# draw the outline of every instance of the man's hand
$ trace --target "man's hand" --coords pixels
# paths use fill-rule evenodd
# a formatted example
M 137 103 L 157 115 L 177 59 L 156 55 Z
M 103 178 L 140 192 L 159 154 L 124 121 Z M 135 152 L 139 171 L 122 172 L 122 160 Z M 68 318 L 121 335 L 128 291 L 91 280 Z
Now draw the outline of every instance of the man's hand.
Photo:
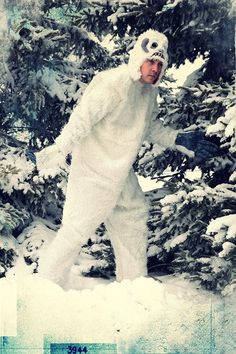
M 190 157 L 194 157 L 199 161 L 206 160 L 211 158 L 217 155 L 219 149 L 217 145 L 211 142 L 209 142 L 202 131 L 192 131 L 188 132 L 182 132 L 178 134 L 175 143 L 177 147 L 178 150 L 184 153 Z
M 35 154 L 36 158 L 36 162 L 37 168 L 39 172 L 39 175 L 46 177 L 50 177 L 49 176 L 53 177 L 60 173 L 62 169 L 66 167 L 66 162 L 65 157 L 60 151 L 55 144 L 52 145 L 47 147 L 40 151 Z

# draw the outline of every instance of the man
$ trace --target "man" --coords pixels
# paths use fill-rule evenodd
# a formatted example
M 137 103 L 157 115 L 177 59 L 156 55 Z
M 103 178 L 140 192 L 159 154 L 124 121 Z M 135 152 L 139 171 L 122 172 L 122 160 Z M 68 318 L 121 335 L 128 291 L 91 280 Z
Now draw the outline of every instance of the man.
M 209 158 L 215 150 L 215 146 L 203 140 L 202 134 L 194 133 L 181 133 L 163 125 L 161 121 L 156 121 L 156 89 L 163 75 L 168 63 L 167 47 L 168 43 L 166 36 L 154 30 L 148 30 L 139 37 L 130 55 L 129 63 L 96 75 L 86 89 L 80 103 L 74 109 L 68 123 L 64 128 L 60 136 L 55 140 L 55 144 L 43 150 L 37 154 L 38 169 L 44 169 L 49 167 L 72 151 L 72 159 L 63 214 L 62 226 L 57 235 L 39 262 L 39 274 L 63 285 L 81 247 L 95 231 L 101 223 L 105 222 L 115 254 L 116 268 L 116 277 L 118 281 L 126 278 L 133 279 L 137 277 L 147 275 L 147 225 L 148 207 L 135 174 L 132 169 L 132 165 L 144 140 L 155 139 L 162 151 L 167 148 L 177 148 L 181 145 L 190 155 L 195 150 L 196 155 L 202 155 Z

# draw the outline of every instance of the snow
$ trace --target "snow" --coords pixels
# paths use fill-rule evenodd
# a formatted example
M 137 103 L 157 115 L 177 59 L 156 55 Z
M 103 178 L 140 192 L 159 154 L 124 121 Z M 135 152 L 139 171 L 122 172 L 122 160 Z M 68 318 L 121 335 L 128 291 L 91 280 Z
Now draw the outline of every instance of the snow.
M 76 276 L 80 277 L 80 281 L 78 286 L 75 287 L 81 290 L 81 286 L 83 289 L 84 278 L 80 276 L 82 275 L 80 274 L 85 274 L 90 272 L 92 267 L 102 269 L 107 266 L 107 261 L 104 259 L 95 259 L 91 256 L 82 251 L 79 255 L 78 260 L 74 263 L 79 263 L 78 265 L 76 264 L 72 267 L 71 272 L 71 277 Z M 96 283 L 95 279 L 91 278 L 89 282 L 88 281 L 89 278 L 85 278 L 86 280 L 86 287 L 90 287 L 89 288 L 94 286 L 94 282 Z M 99 279 L 99 282 L 103 282 L 103 278 Z M 70 279 L 69 283 L 69 285 L 71 281 Z
M 156 179 L 151 179 L 150 177 L 146 177 L 138 176 L 139 183 L 141 187 L 144 192 L 150 191 L 154 189 L 159 188 L 163 186 L 163 182 L 159 181 L 154 180 Z
M 208 135 L 213 134 L 215 134 L 219 132 L 224 130 L 225 126 L 222 122 L 218 120 L 216 124 L 212 125 L 210 125 L 207 129 L 207 133 Z
M 17 242 L 15 238 L 11 235 L 5 236 L 1 234 L 0 243 L 0 248 L 5 248 L 3 249 L 8 250 L 12 249 L 15 250 L 17 247 Z M 0 231 L 1 229 L 1 224 L 0 226 Z M 1 214 L 0 216 L 1 218 Z
M 29 177 L 33 170 L 35 166 L 31 161 L 28 161 L 26 157 L 16 148 L 10 147 L 6 152 L 6 149 L 2 149 L 0 158 L 1 158 L 0 164 L 1 170 L 5 171 L 5 173 L 2 177 L 0 184 L 3 191 L 10 195 L 14 190 L 21 189 L 25 194 L 29 190 L 31 190 L 30 184 L 27 182 L 27 178 Z
M 178 69 L 174 66 L 167 70 L 167 74 L 170 75 L 172 74 L 176 82 L 167 85 L 176 88 L 184 85 L 188 86 L 191 86 L 196 75 L 197 70 L 203 65 L 205 61 L 202 57 L 199 57 L 192 63 L 188 60 L 187 59 L 183 65 L 182 63 Z M 190 76 L 192 72 L 193 76 Z
M 225 226 L 231 228 L 232 228 L 232 233 L 236 234 L 236 214 L 232 214 L 225 216 L 214 219 L 211 221 L 207 229 L 207 232 L 208 234 L 213 233 L 220 231 L 221 228 Z
M 151 245 L 148 250 L 148 257 L 156 256 L 160 251 L 161 253 L 161 248 L 156 245 Z
M 188 194 L 184 191 L 181 191 L 176 194 L 168 195 L 161 200 L 161 204 L 164 206 L 165 205 L 173 204 L 184 201 L 186 199 L 187 195 Z
M 222 246 L 223 248 L 223 252 L 222 250 L 219 254 L 219 257 L 223 257 L 223 258 L 228 256 L 231 251 L 235 250 L 236 246 L 236 245 L 232 243 L 227 241 L 228 242 L 224 242 Z
M 8 279 L 4 278 L 0 280 L 0 331 L 0 335 L 12 336 L 16 336 L 17 334 L 17 293 L 16 282 L 12 279 Z
M 107 20 L 111 22 L 113 26 L 116 25 L 117 22 L 120 14 L 121 14 L 126 11 L 125 10 L 123 7 L 120 7 L 116 12 L 111 15 L 107 17 Z
M 1 318 L 0 327 L 2 335 L 12 335 L 17 328 L 17 337 L 8 337 L 6 346 L 22 351 L 22 354 L 34 354 L 43 352 L 49 354 L 45 347 L 49 348 L 49 343 L 115 343 L 117 347 L 117 353 L 123 354 L 144 353 L 162 354 L 167 353 L 191 353 L 195 354 L 210 353 L 211 347 L 214 346 L 214 354 L 224 353 L 234 354 L 235 344 L 232 339 L 225 342 L 227 330 L 232 331 L 235 311 L 234 307 L 235 295 L 231 294 L 226 298 L 221 298 L 210 293 L 199 289 L 197 285 L 186 280 L 181 276 L 159 276 L 141 277 L 132 281 L 128 280 L 117 282 L 114 278 L 108 279 L 81 277 L 81 269 L 90 265 L 91 256 L 83 254 L 79 264 L 72 267 L 66 291 L 52 282 L 32 273 L 34 266 L 26 266 L 20 258 L 13 272 L 9 272 L 6 279 L 0 279 L 0 290 L 8 285 L 6 292 L 0 292 L 1 306 L 8 300 L 8 307 L 4 306 L 4 314 L 0 311 Z M 55 235 L 55 230 L 48 221 L 44 226 L 42 218 L 32 222 L 30 227 L 24 230 L 19 240 L 25 256 L 28 255 L 26 247 L 32 235 L 36 238 L 31 240 L 31 250 L 36 252 L 37 243 L 35 239 L 48 237 L 47 244 Z M 172 239 L 170 247 L 184 241 L 184 234 Z M 153 245 L 149 251 L 155 254 L 158 246 Z M 41 255 L 46 247 L 40 247 Z M 221 263 L 217 262 L 213 267 L 219 267 Z M 227 322 L 222 320 L 227 314 Z M 223 332 L 224 338 L 221 342 Z
M 101 43 L 101 45 L 105 48 L 110 52 L 112 52 L 115 46 L 115 42 L 114 42 L 112 34 L 107 34 L 104 38 Z
M 225 230 L 221 230 L 215 234 L 214 237 L 214 245 L 221 245 L 225 238 Z
M 56 234 L 55 231 L 45 225 L 42 219 L 38 218 L 39 219 L 34 221 L 26 228 L 25 228 L 18 238 L 17 240 L 19 244 L 18 248 L 21 256 L 22 255 L 25 257 L 31 257 L 32 261 L 36 261 L 41 253 L 45 248 L 54 238 Z
M 178 235 L 171 239 L 166 242 L 165 241 L 164 248 L 168 251 L 172 248 L 173 248 L 178 245 L 182 243 L 187 239 L 189 232 L 185 232 L 185 233 Z
M 67 154 L 65 154 L 59 150 L 56 144 L 53 144 L 49 146 L 36 153 L 37 167 L 39 171 L 39 181 L 43 178 L 48 179 L 46 178 L 53 177 L 54 177 L 58 175 L 64 175 L 64 177 L 67 173 L 69 168 L 66 162 L 65 155 Z
M 225 144 L 229 146 L 229 151 L 233 154 L 236 150 L 236 105 L 233 105 L 227 109 L 224 115 L 218 118 L 216 123 L 212 125 L 209 126 L 207 130 L 207 135 L 211 135 L 215 134 L 221 138 L 223 142 L 227 137 L 230 141 Z
M 216 102 L 222 102 L 226 99 L 224 97 L 220 97 L 214 96 L 215 97 L 210 97 L 205 99 L 204 101 L 203 99 L 203 103 L 207 105 L 208 104 L 210 104 Z
M 33 354 L 37 347 L 39 354 L 46 342 L 69 343 L 117 343 L 117 353 L 178 353 L 210 353 L 210 348 L 214 343 L 214 354 L 222 353 L 226 346 L 233 343 L 222 343 L 220 336 L 226 323 L 216 322 L 222 317 L 226 307 L 222 299 L 199 290 L 189 283 L 180 278 L 164 278 L 160 281 L 152 278 L 139 278 L 133 281 L 125 280 L 120 283 L 114 281 L 106 284 L 97 284 L 93 288 L 80 290 L 71 289 L 65 292 L 58 286 L 47 280 L 41 278 L 37 275 L 32 275 L 17 278 L 17 287 L 18 303 L 17 322 L 18 326 L 17 337 L 8 338 L 8 345 L 12 348 L 22 348 L 22 353 Z M 234 352 L 229 350 L 228 354 Z
M 227 126 L 225 130 L 225 133 L 226 137 L 230 137 L 234 135 L 235 135 L 236 125 L 236 120 L 234 115 L 234 119 L 231 120 Z M 233 111 L 235 111 L 236 114 L 236 109 Z M 236 106 L 234 107 L 236 108 Z
M 185 174 L 186 178 L 192 181 L 200 180 L 202 175 L 202 172 L 200 168 L 199 167 L 195 167 L 197 168 L 194 168 L 194 170 L 187 170 Z
M 168 10 L 172 9 L 178 5 L 180 3 L 184 1 L 182 0 L 176 0 L 172 1 L 174 0 L 169 0 L 163 8 L 163 10 Z
M 8 293 L 12 296 L 7 309 L 7 313 L 1 316 L 0 324 L 5 323 L 1 333 L 7 335 L 17 329 L 17 337 L 8 337 L 6 346 L 22 350 L 22 354 L 34 354 L 43 352 L 49 354 L 45 347 L 49 348 L 49 343 L 115 343 L 117 347 L 117 353 L 123 354 L 144 353 L 162 354 L 167 353 L 191 353 L 195 354 L 210 353 L 211 347 L 214 346 L 214 354 L 226 353 L 233 354 L 235 349 L 233 340 L 225 341 L 225 337 L 228 329 L 232 334 L 231 322 L 235 321 L 233 299 L 233 293 L 225 299 L 199 289 L 196 284 L 191 283 L 182 276 L 159 276 L 141 277 L 132 281 L 128 280 L 117 282 L 114 278 L 108 279 L 81 277 L 81 269 L 90 265 L 91 256 L 84 254 L 80 258 L 80 264 L 72 267 L 66 291 L 52 282 L 32 273 L 34 266 L 26 266 L 20 258 L 13 272 L 9 272 L 6 279 L 0 279 L 0 292 L 2 287 L 8 285 L 6 295 L 1 303 L 8 300 Z M 30 227 L 24 230 L 19 240 L 26 256 L 31 252 L 27 253 L 26 246 L 32 237 L 37 235 L 38 239 L 48 237 L 47 243 L 56 235 L 50 223 L 45 226 L 40 218 L 33 222 Z M 172 239 L 170 247 L 184 241 L 184 234 Z M 155 254 L 158 246 L 153 245 L 149 251 Z M 33 253 L 36 248 L 35 238 L 31 243 Z M 222 321 L 226 313 L 228 322 Z M 41 255 L 46 247 L 40 247 Z M 219 261 L 214 267 L 220 266 Z M 16 313 L 16 303 L 19 304 Z M 224 338 L 221 342 L 223 332 Z
M 214 237 L 213 244 L 215 246 L 222 246 L 223 250 L 219 253 L 219 257 L 227 257 L 230 252 L 235 250 L 236 244 L 232 242 L 236 242 L 236 214 L 231 214 L 229 215 L 224 216 L 211 220 L 211 221 L 207 228 L 207 234 L 212 235 L 213 233 Z
M 70 84 L 68 87 L 68 82 L 66 82 L 66 80 L 59 71 L 54 70 L 46 67 L 44 67 L 41 71 L 37 73 L 38 77 L 41 81 L 41 82 L 45 87 L 48 93 L 51 97 L 58 97 L 58 99 L 62 102 L 66 103 L 70 101 L 72 100 L 70 99 L 77 99 L 80 94 L 77 90 L 78 82 L 79 82 L 77 78 L 72 78 L 68 75 L 67 80 L 70 80 Z
M 149 278 L 142 278 L 132 281 L 126 280 L 120 283 L 100 284 L 91 289 L 79 291 L 73 289 L 65 292 L 52 283 L 34 275 L 25 277 L 18 282 L 18 300 L 21 305 L 18 310 L 18 337 L 9 339 L 9 347 L 17 344 L 17 348 L 24 347 L 27 353 L 32 353 L 34 347 L 43 348 L 43 336 L 51 342 L 84 343 L 117 343 L 117 353 L 139 353 L 144 352 L 141 347 L 147 345 L 150 353 L 170 353 L 174 352 L 189 353 L 210 353 L 211 324 L 213 329 L 215 349 L 214 354 L 221 353 L 226 344 L 222 343 L 219 335 L 223 330 L 223 323 L 215 321 L 223 315 L 223 303 L 218 298 L 199 291 L 190 284 L 180 279 L 165 279 L 164 284 Z M 214 315 L 212 324 L 211 322 L 211 311 Z M 197 351 L 192 351 L 197 345 Z M 234 354 L 231 350 L 225 352 Z
M 234 171 L 231 176 L 230 175 L 229 181 L 233 182 L 236 181 L 236 171 Z
M 234 192 L 235 187 L 233 185 L 227 184 L 219 184 L 213 189 L 209 188 L 211 187 L 206 187 L 205 189 L 206 193 L 210 194 L 214 193 L 214 195 L 218 197 L 229 198 L 236 198 L 236 192 Z
M 204 198 L 207 194 L 204 190 L 200 189 L 196 189 L 191 192 L 189 192 L 188 196 L 189 198 L 193 198 L 197 200 L 199 202 L 203 201 Z

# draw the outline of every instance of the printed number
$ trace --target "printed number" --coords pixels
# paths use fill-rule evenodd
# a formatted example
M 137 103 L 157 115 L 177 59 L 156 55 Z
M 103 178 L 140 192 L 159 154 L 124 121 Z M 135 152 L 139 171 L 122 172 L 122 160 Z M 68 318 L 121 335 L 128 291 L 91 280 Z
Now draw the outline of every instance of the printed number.
M 67 353 L 70 354 L 83 353 L 87 353 L 88 351 L 86 346 L 82 348 L 80 345 L 79 347 L 73 346 L 68 346 L 68 348 Z

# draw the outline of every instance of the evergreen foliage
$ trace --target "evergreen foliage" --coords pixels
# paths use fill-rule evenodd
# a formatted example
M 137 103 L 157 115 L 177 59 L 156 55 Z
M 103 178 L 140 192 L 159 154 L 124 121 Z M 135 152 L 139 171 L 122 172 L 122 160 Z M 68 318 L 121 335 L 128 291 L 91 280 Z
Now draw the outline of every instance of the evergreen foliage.
M 173 87 L 173 80 L 166 74 L 166 84 L 160 88 L 160 109 L 157 117 L 174 128 L 189 130 L 200 129 L 208 134 L 208 139 L 218 144 L 220 148 L 219 155 L 207 161 L 197 161 L 170 149 L 161 154 L 157 146 L 145 141 L 134 165 L 137 173 L 163 182 L 163 189 L 147 193 L 151 203 L 149 225 L 149 269 L 182 274 L 198 281 L 208 289 L 229 291 L 235 287 L 235 253 L 236 248 L 235 209 L 235 176 L 236 132 L 234 29 L 235 14 L 230 0 L 163 0 L 109 1 L 96 0 L 72 1 L 56 0 L 31 2 L 27 0 L 17 1 L 4 0 L 8 18 L 6 30 L 1 37 L 1 45 L 4 50 L 4 59 L 0 66 L 0 125 L 1 147 L 0 170 L 0 232 L 11 234 L 23 242 L 28 226 L 35 231 L 34 220 L 39 216 L 51 221 L 57 226 L 60 221 L 68 169 L 59 169 L 49 178 L 40 176 L 30 160 L 29 146 L 35 151 L 53 142 L 68 119 L 71 111 L 95 73 L 127 61 L 128 53 L 138 35 L 149 28 L 156 29 L 166 34 L 169 40 L 170 65 L 178 67 L 188 59 L 192 63 L 200 54 L 205 60 L 205 64 L 190 76 L 179 90 Z M 83 273 L 98 276 L 109 276 L 114 274 L 114 257 L 105 226 L 101 226 L 84 247 L 83 252 L 93 257 L 87 267 L 81 266 Z M 6 268 L 12 266 L 15 258 L 11 255 L 4 264 L 7 250 L 2 247 L 0 261 L 4 268 L 1 274 L 5 274 Z M 103 41 L 110 34 L 114 44 L 110 51 L 104 48 Z M 188 177 L 189 171 L 196 171 L 197 166 L 201 177 L 190 181 Z M 33 257 L 28 251 L 27 258 L 29 262 L 37 261 L 38 254 L 34 247 Z

